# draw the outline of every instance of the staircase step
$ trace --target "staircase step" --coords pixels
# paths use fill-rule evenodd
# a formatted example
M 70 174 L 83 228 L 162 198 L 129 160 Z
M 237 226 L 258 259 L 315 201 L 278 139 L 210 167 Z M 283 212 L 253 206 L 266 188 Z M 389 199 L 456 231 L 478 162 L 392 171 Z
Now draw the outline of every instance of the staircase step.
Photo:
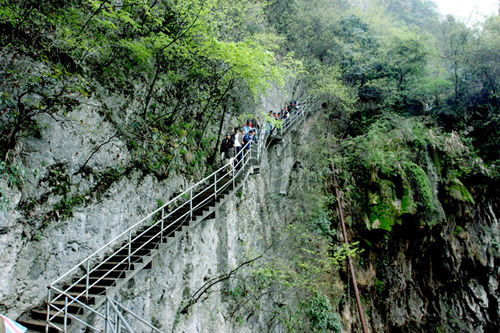
M 140 248 L 142 249 L 134 250 L 133 249 L 134 255 L 139 256 L 143 256 L 148 255 L 150 254 L 152 250 L 150 249 Z M 127 249 L 129 248 L 125 248 L 117 252 L 118 255 L 128 255 L 129 250 Z
M 101 294 L 105 294 L 106 291 L 108 287 L 106 286 L 101 285 L 97 284 L 98 285 L 91 286 L 89 289 L 89 293 L 94 294 L 100 295 Z M 72 286 L 71 285 L 70 289 L 68 285 L 66 288 L 69 288 L 70 292 L 74 291 L 80 293 L 86 289 L 86 285 L 84 284 L 79 284 Z
M 75 314 L 79 314 L 83 313 L 84 309 L 79 304 L 73 303 L 67 306 L 69 311 L 68 312 Z M 63 300 L 59 300 L 51 302 L 53 304 L 57 307 L 61 309 L 65 306 L 65 301 Z M 45 314 L 46 314 L 46 310 L 43 310 Z
M 202 202 L 208 202 L 213 199 L 214 195 L 214 193 L 213 191 L 209 193 L 204 193 L 193 199 L 193 206 L 195 206 Z
M 140 243 L 140 245 L 147 242 L 152 246 L 160 242 L 161 238 L 161 235 L 156 236 L 150 235 L 145 235 L 147 234 L 136 237 L 133 237 L 132 240 L 132 246 L 134 249 L 134 245 L 136 249 L 137 247 L 138 246 L 133 244 L 137 243 Z
M 172 217 L 180 217 L 186 215 L 184 216 L 189 216 L 189 214 L 186 214 L 190 211 L 190 207 L 188 206 L 179 209 L 173 212 L 170 217 L 172 220 Z
M 51 310 L 50 313 L 51 316 L 57 315 L 50 320 L 52 322 L 64 324 L 64 314 L 62 311 L 56 315 L 57 312 L 56 310 Z M 31 312 L 33 319 L 35 319 L 44 320 L 44 322 L 47 318 L 47 311 L 45 310 L 34 310 Z M 67 325 L 71 325 L 72 319 L 68 317 L 67 320 Z
M 137 235 L 138 235 L 143 232 L 145 232 L 149 234 L 157 233 L 160 231 L 161 227 L 161 225 L 159 224 L 153 227 L 149 226 L 145 226 L 139 229 L 138 230 L 136 234 Z
M 170 218 L 169 216 L 169 223 L 175 222 L 176 229 L 181 225 L 185 223 L 187 222 L 185 221 L 190 221 L 190 216 L 188 213 L 186 216 L 176 215 L 175 216 L 175 212 Z
M 132 250 L 138 249 L 139 247 L 142 249 L 156 249 L 160 243 L 161 239 L 161 236 L 149 237 L 145 236 L 141 236 L 136 239 L 133 240 L 131 244 Z
M 87 298 L 84 293 L 82 296 L 82 292 L 70 291 L 66 293 L 75 298 L 76 298 L 81 302 L 88 305 L 92 305 L 95 304 L 95 298 L 97 297 L 101 297 L 104 295 L 102 294 L 89 293 Z
M 93 278 L 89 278 L 89 283 L 92 284 L 96 282 L 96 281 L 100 281 L 98 283 L 99 285 L 108 286 L 112 286 L 120 279 L 118 278 L 112 278 L 104 277 L 106 278 L 101 278 L 91 277 Z
M 132 240 L 136 238 L 137 237 L 149 237 L 147 238 L 157 237 L 161 236 L 161 229 L 159 228 L 155 228 L 154 230 L 142 231 L 139 232 L 139 231 L 131 238 Z
M 173 236 L 175 232 L 179 227 L 180 226 L 176 225 L 168 229 L 168 231 L 164 231 L 164 239 L 168 238 L 166 237 L 171 237 Z
M 113 262 L 105 261 L 107 262 L 99 263 L 98 268 L 100 270 L 121 270 L 119 271 L 133 269 L 133 264 L 132 264 L 129 266 L 128 262 L 121 263 L 117 262 Z
M 33 319 L 32 318 L 24 320 L 19 319 L 16 321 L 30 330 L 37 332 L 45 332 L 45 328 L 46 322 L 45 320 Z M 62 332 L 55 328 L 51 327 L 49 329 L 49 333 L 55 333 Z
M 98 269 L 96 270 L 91 272 L 90 274 L 90 278 L 95 277 L 101 277 L 105 275 L 106 275 L 107 278 L 124 278 L 126 275 L 126 270 L 115 270 L 111 271 Z
M 102 262 L 112 262 L 119 263 L 123 261 L 125 263 L 127 263 L 128 262 L 127 255 L 114 255 L 112 256 L 107 258 Z M 138 263 L 142 262 L 143 258 L 142 256 L 138 256 L 134 255 L 132 256 L 131 257 L 131 262 L 134 263 Z

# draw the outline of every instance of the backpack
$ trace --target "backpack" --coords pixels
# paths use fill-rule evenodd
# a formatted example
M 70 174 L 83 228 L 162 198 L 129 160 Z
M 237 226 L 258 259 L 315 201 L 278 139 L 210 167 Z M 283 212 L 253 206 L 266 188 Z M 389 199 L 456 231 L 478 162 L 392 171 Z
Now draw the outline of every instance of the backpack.
M 249 134 L 247 134 L 243 136 L 243 145 L 246 145 L 250 140 L 251 142 L 251 138 Z

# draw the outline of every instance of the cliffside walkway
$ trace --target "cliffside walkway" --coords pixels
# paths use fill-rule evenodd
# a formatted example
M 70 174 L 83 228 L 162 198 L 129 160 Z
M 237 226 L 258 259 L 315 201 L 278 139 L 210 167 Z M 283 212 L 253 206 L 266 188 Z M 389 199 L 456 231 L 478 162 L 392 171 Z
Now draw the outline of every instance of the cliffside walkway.
M 245 156 L 234 166 L 229 163 L 221 167 L 122 232 L 49 285 L 46 304 L 21 317 L 17 321 L 34 332 L 71 332 L 84 329 L 89 332 L 133 332 L 126 320 L 140 322 L 146 330 L 153 332 L 161 332 L 139 316 L 113 300 L 118 290 L 141 270 L 151 268 L 153 258 L 161 253 L 180 236 L 185 233 L 192 227 L 203 220 L 214 215 L 216 210 L 236 191 L 244 184 L 248 176 L 260 170 L 260 159 L 267 140 L 281 137 L 306 117 L 306 110 L 300 108 L 283 121 L 280 128 L 275 129 L 272 136 L 262 135 L 258 142 L 249 142 L 241 152 L 246 152 Z

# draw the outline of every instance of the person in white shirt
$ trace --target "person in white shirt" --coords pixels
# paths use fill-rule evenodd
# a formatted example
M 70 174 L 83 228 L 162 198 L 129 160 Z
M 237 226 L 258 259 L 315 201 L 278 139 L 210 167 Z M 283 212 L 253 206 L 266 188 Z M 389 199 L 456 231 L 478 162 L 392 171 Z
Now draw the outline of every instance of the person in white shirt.
M 235 163 L 238 163 L 242 158 L 242 153 L 240 153 L 242 148 L 242 132 L 240 128 L 236 127 L 234 130 L 234 139 L 235 159 Z

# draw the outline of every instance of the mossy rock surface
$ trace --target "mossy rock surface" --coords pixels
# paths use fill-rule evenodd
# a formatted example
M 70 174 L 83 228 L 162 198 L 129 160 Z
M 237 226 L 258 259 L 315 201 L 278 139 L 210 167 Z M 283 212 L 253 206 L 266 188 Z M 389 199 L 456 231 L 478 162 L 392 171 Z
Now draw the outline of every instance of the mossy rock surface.
M 450 197 L 460 201 L 470 203 L 474 205 L 475 201 L 472 195 L 468 190 L 466 186 L 457 178 L 455 178 L 451 180 L 451 181 L 446 187 L 446 189 Z
M 435 127 L 429 119 L 407 118 L 388 114 L 371 126 L 368 132 L 349 141 L 343 152 L 348 170 L 356 170 L 355 179 L 357 189 L 351 198 L 363 207 L 361 216 L 368 230 L 379 229 L 390 231 L 395 224 L 401 224 L 409 218 L 420 222 L 421 225 L 430 227 L 446 221 L 446 214 L 440 200 L 449 198 L 470 204 L 474 204 L 474 198 L 459 178 L 465 179 L 473 169 L 474 159 L 467 147 L 456 134 L 444 133 Z

